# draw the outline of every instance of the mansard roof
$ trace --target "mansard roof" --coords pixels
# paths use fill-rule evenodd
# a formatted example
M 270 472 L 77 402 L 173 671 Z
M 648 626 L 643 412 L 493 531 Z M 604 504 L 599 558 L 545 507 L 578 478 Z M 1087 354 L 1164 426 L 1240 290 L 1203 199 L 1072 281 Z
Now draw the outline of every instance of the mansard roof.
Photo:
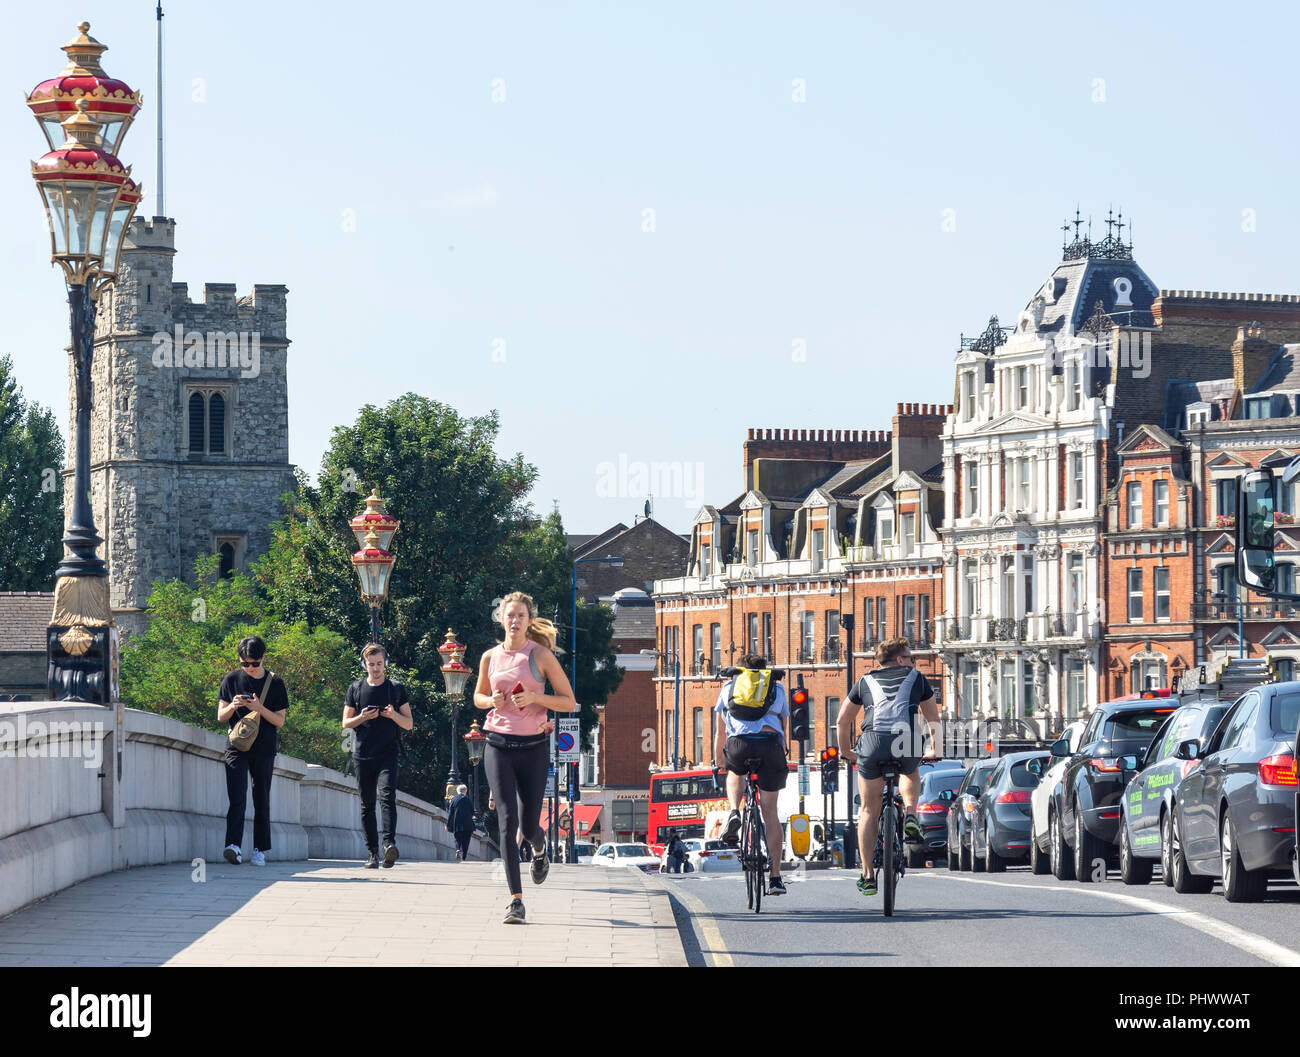
M 1160 291 L 1129 253 L 1105 256 L 1102 247 L 1109 239 L 1094 245 L 1083 239 L 1064 252 L 1074 251 L 1085 255 L 1062 261 L 1025 306 L 1031 322 L 1041 307 L 1041 317 L 1033 327 L 1039 334 L 1080 333 L 1100 302 L 1102 311 L 1116 324 L 1127 327 L 1153 327 L 1155 323 L 1151 308 Z M 1020 329 L 1029 329 L 1022 314 Z

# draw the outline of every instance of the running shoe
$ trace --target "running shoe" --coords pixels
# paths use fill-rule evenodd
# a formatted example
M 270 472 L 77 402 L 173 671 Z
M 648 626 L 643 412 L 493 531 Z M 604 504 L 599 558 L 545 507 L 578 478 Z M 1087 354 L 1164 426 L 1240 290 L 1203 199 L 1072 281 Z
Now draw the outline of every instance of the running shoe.
M 741 826 L 741 817 L 739 811 L 732 810 L 728 818 L 726 828 L 722 837 L 723 841 L 730 847 L 734 847 L 738 846 Z
M 226 847 L 223 851 L 223 855 L 227 862 L 233 865 L 240 865 L 242 861 L 241 852 L 239 846 L 232 844 Z
M 377 852 L 373 849 L 371 849 L 364 867 L 368 869 L 379 869 L 379 861 Z
M 904 824 L 904 833 L 905 841 L 914 843 L 923 840 L 923 834 L 922 828 L 915 815 L 910 814 L 905 817 Z
M 539 853 L 534 855 L 531 864 L 531 874 L 533 883 L 539 885 L 545 881 L 549 871 L 549 862 L 544 854 Z
M 384 846 L 384 851 L 382 863 L 384 868 L 391 868 L 399 857 L 399 850 L 395 844 L 389 843 Z
M 525 910 L 524 905 L 521 899 L 515 899 L 509 904 L 507 913 L 504 919 L 503 923 L 508 924 L 521 924 L 525 923 Z
M 265 853 L 255 848 L 250 860 L 252 865 L 264 867 L 266 863 Z
M 863 875 L 858 879 L 857 888 L 860 893 L 865 896 L 875 896 L 878 892 L 877 883 L 873 871 L 870 876 Z
M 781 877 L 777 876 L 769 877 L 768 890 L 768 895 L 784 895 L 787 891 L 785 886 Z

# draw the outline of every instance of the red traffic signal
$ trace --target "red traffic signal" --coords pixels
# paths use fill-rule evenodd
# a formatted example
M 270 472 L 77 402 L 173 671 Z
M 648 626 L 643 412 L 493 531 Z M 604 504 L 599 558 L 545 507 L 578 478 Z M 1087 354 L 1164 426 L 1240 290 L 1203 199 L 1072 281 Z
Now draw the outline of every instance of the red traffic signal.
M 792 704 L 797 707 L 806 705 L 809 697 L 807 690 L 802 687 L 794 689 L 791 698 Z
M 829 746 L 821 751 L 821 761 L 824 763 L 837 761 L 839 755 L 837 747 L 833 746 Z

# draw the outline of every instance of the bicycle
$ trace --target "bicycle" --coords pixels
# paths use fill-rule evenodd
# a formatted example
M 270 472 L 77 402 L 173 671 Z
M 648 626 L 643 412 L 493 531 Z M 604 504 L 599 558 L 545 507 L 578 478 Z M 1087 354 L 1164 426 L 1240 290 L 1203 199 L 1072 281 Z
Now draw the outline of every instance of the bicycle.
M 897 788 L 899 765 L 895 759 L 880 762 L 881 775 L 885 782 L 882 795 L 879 831 L 873 861 L 873 868 L 878 869 L 885 916 L 893 916 L 897 884 L 906 871 L 906 857 L 903 845 L 903 799 Z
M 765 833 L 760 804 L 757 769 L 762 765 L 762 760 L 758 758 L 744 760 L 746 776 L 746 787 L 741 809 L 741 828 L 739 840 L 740 857 L 746 883 L 747 907 L 757 914 L 761 911 L 762 896 L 767 893 L 767 872 L 768 860 L 765 850 Z M 713 771 L 715 787 L 718 787 L 718 770 Z

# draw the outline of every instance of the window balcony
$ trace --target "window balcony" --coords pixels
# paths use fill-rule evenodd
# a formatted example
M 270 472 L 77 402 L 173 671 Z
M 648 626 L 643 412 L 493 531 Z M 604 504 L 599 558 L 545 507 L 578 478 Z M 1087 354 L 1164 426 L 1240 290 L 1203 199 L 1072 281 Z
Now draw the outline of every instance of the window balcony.
M 994 641 L 1023 642 L 1026 638 L 1027 620 L 1023 618 L 995 618 L 989 621 L 989 640 Z
M 971 620 L 969 616 L 961 617 L 945 616 L 939 619 L 944 641 L 969 641 L 971 637 Z
M 1192 607 L 1192 620 L 1197 621 L 1236 621 L 1240 618 L 1245 621 L 1265 621 L 1296 620 L 1300 619 L 1300 605 L 1278 600 L 1259 602 L 1220 601 L 1202 602 L 1193 602 Z
M 842 663 L 841 648 L 838 640 L 832 640 L 822 648 L 821 655 L 822 663 L 829 664 L 837 664 Z

